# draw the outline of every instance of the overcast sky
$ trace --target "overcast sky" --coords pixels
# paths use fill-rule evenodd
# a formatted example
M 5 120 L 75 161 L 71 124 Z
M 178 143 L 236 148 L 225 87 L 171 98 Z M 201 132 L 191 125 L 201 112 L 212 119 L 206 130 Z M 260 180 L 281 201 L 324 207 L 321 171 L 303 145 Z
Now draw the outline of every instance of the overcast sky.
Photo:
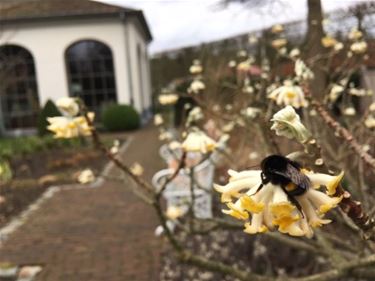
M 307 0 L 282 0 L 283 4 L 276 4 L 260 9 L 245 9 L 244 6 L 231 4 L 227 9 L 221 9 L 217 6 L 218 0 L 98 0 L 100 1 L 143 10 L 153 35 L 154 39 L 150 46 L 151 53 L 197 44 L 268 27 L 272 24 L 305 18 L 306 14 L 306 4 Z M 334 9 L 346 7 L 360 0 L 322 0 L 324 11 L 329 11 Z M 277 3 L 282 1 L 274 1 Z

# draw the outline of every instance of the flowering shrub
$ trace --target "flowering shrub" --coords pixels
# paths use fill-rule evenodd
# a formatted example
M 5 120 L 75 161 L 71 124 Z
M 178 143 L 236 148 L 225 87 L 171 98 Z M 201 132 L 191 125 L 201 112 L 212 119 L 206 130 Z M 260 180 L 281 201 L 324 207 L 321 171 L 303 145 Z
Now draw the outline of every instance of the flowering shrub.
M 178 258 L 183 262 L 232 276 L 240 280 L 275 280 L 275 276 L 266 276 L 197 255 L 186 248 L 178 235 L 178 230 L 192 237 L 198 233 L 206 233 L 216 229 L 242 229 L 246 235 L 261 234 L 300 251 L 306 251 L 313 255 L 332 261 L 328 268 L 316 268 L 313 275 L 295 280 L 330 280 L 357 276 L 356 268 L 369 267 L 374 264 L 375 223 L 368 211 L 375 203 L 375 193 L 369 188 L 374 182 L 375 160 L 373 156 L 374 103 L 362 110 L 352 102 L 354 96 L 364 100 L 373 94 L 365 89 L 354 86 L 351 81 L 353 73 L 357 71 L 366 57 L 367 44 L 359 30 L 351 30 L 345 43 L 328 35 L 320 41 L 326 52 L 320 56 L 331 61 L 338 55 L 345 57 L 341 66 L 328 65 L 327 70 L 333 72 L 326 86 L 324 98 L 319 100 L 311 93 L 317 78 L 313 69 L 314 59 L 304 60 L 302 52 L 296 47 L 289 49 L 283 26 L 277 25 L 271 29 L 272 37 L 267 43 L 274 52 L 275 57 L 272 65 L 268 57 L 255 58 L 244 49 L 220 67 L 216 65 L 211 70 L 198 60 L 194 61 L 189 69 L 190 75 L 181 82 L 189 85 L 182 90 L 180 84 L 170 85 L 159 96 L 158 101 L 161 107 L 168 108 L 154 117 L 154 124 L 160 131 L 159 139 L 165 142 L 170 174 L 157 189 L 142 179 L 143 168 L 138 162 L 127 168 L 116 156 L 119 147 L 108 150 L 103 146 L 93 123 L 93 118 L 83 105 L 72 99 L 57 103 L 65 116 L 51 120 L 50 130 L 54 131 L 57 137 L 68 137 L 76 135 L 92 136 L 94 143 L 120 168 L 140 186 L 135 194 L 155 208 L 161 224 L 155 232 L 159 235 L 165 235 L 175 250 Z M 211 193 L 211 189 L 201 187 L 196 170 L 203 163 L 209 163 L 216 166 L 219 172 L 226 168 L 229 175 L 219 173 L 218 182 L 213 185 L 215 191 L 211 196 L 220 196 L 222 205 L 222 213 L 203 219 L 194 214 L 198 191 Z M 160 199 L 173 181 L 181 183 L 180 189 L 188 189 L 190 195 L 181 202 L 164 209 Z M 184 105 L 182 126 L 173 130 L 173 107 L 181 97 L 190 97 L 194 103 Z M 283 62 L 295 66 L 291 73 L 283 71 Z M 94 178 L 86 171 L 82 183 Z M 183 186 L 181 179 L 189 179 L 189 186 Z M 251 37 L 251 44 L 256 44 L 257 40 Z M 343 234 L 349 241 L 342 241 Z M 322 227 L 330 223 L 333 227 Z

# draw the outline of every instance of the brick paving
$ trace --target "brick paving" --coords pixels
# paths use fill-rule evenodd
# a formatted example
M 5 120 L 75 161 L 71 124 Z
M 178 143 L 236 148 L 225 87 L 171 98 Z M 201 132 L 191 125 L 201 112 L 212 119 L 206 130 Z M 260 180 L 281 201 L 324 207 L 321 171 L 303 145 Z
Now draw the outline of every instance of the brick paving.
M 158 222 L 151 208 L 138 199 L 128 190 L 118 183 L 112 182 L 105 182 L 100 188 L 63 189 L 57 193 L 32 214 L 28 221 L 12 234 L 0 250 L 0 262 L 11 262 L 17 264 L 40 264 L 44 266 L 43 271 L 37 276 L 37 281 L 113 281 L 122 280 L 147 281 L 158 280 L 159 274 L 159 257 L 161 246 L 161 240 L 153 235 L 154 230 Z M 157 130 L 151 127 L 147 127 L 131 135 L 133 138 L 123 156 L 129 164 L 137 161 L 146 167 L 145 176 L 149 180 L 155 171 L 163 167 L 163 163 L 158 156 Z

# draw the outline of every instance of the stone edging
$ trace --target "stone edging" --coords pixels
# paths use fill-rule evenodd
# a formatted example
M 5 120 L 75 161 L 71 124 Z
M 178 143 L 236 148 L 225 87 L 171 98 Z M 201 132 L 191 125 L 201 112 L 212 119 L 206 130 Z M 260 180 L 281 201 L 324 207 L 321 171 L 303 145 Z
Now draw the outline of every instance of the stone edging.
M 43 203 L 54 196 L 58 192 L 62 190 L 84 189 L 89 188 L 97 188 L 103 184 L 104 178 L 99 176 L 92 184 L 85 185 L 75 184 L 70 184 L 58 186 L 52 186 L 47 189 L 35 202 L 30 205 L 23 211 L 17 216 L 13 218 L 10 222 L 0 229 L 0 249 L 12 233 L 17 229 L 24 224 L 34 211 L 38 210 Z M 121 147 L 118 153 L 120 155 L 126 151 L 133 137 L 129 137 Z M 102 172 L 103 175 L 107 175 L 113 168 L 115 168 L 114 164 L 111 162 L 107 163 Z

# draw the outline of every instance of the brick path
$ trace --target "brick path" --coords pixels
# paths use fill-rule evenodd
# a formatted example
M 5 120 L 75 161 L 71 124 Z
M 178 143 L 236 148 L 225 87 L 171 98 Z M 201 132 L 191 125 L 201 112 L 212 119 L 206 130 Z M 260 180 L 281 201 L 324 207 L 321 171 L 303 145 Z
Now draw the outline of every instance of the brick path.
M 0 262 L 6 261 L 18 264 L 40 264 L 44 265 L 43 271 L 37 276 L 37 281 L 115 281 L 119 280 L 124 281 L 147 281 L 158 280 L 159 264 L 160 240 L 154 237 L 153 232 L 158 223 L 152 209 L 138 199 L 129 191 L 118 183 L 110 183 L 106 182 L 99 188 L 76 189 L 62 190 L 56 194 L 33 213 L 26 223 L 13 233 L 0 250 Z M 136 160 L 146 167 L 146 178 L 150 179 L 153 173 L 163 167 L 157 152 L 159 146 L 156 129 L 146 128 L 131 135 L 134 137 L 124 155 L 130 165 Z

